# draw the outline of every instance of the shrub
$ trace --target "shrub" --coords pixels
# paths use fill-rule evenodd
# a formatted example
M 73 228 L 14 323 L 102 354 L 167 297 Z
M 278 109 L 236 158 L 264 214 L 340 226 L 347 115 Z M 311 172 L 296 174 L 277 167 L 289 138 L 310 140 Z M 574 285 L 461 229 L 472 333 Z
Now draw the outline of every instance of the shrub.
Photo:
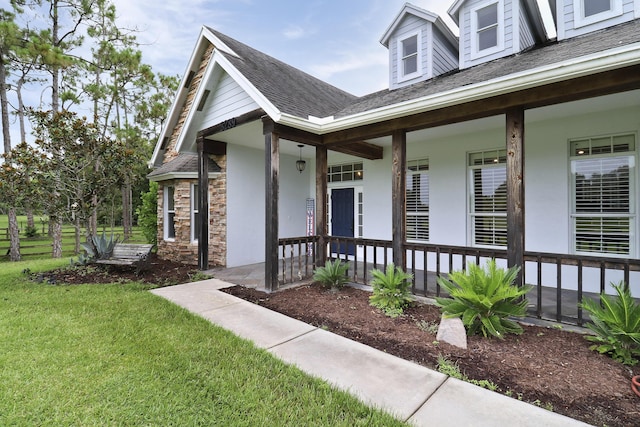
M 25 231 L 25 236 L 28 238 L 34 238 L 38 236 L 38 231 L 36 227 L 32 226 L 26 226 Z
M 502 339 L 506 333 L 522 334 L 523 328 L 518 324 L 507 317 L 525 317 L 527 301 L 524 297 L 531 287 L 527 286 L 519 287 L 513 284 L 519 272 L 519 267 L 513 267 L 507 270 L 497 267 L 494 259 L 487 261 L 486 270 L 475 264 L 469 264 L 468 272 L 460 271 L 450 272 L 449 279 L 438 277 L 437 282 L 449 292 L 450 298 L 436 297 L 436 304 L 441 307 L 443 314 L 447 317 L 460 317 L 467 330 L 468 335 L 473 335 L 479 332 L 486 336 L 494 336 Z
M 340 289 L 349 282 L 347 275 L 347 271 L 349 267 L 348 263 L 343 263 L 339 258 L 334 261 L 328 260 L 323 267 L 319 267 L 314 271 L 313 280 L 320 283 L 327 288 L 336 289 Z
M 157 245 L 157 214 L 158 183 L 153 181 L 149 183 L 149 191 L 140 195 L 142 204 L 137 208 L 138 224 L 147 243 Z
M 617 284 L 611 283 L 617 294 L 615 297 L 601 294 L 599 303 L 590 299 L 586 299 L 580 304 L 591 316 L 591 321 L 585 326 L 597 335 L 585 335 L 586 339 L 596 343 L 589 348 L 596 350 L 600 353 L 612 355 L 613 359 L 627 365 L 636 365 L 640 356 L 640 306 L 633 300 L 628 286 L 625 286 L 624 281 Z
M 384 311 L 387 316 L 396 317 L 403 313 L 404 307 L 412 301 L 413 297 L 410 291 L 412 275 L 403 271 L 392 263 L 386 266 L 385 272 L 374 268 L 371 272 L 373 278 L 371 282 L 373 289 L 373 293 L 370 297 L 370 304 Z

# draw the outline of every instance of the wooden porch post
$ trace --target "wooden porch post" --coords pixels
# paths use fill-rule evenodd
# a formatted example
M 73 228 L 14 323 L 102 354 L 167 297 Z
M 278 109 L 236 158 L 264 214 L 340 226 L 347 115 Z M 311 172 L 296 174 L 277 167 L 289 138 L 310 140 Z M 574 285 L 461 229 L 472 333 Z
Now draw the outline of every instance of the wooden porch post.
M 404 270 L 406 269 L 406 252 L 404 246 L 406 238 L 406 134 L 406 130 L 394 130 L 392 137 L 392 238 L 393 260 L 394 264 Z
M 209 180 L 208 171 L 209 158 L 204 147 L 204 137 L 199 137 L 197 141 L 198 161 L 198 187 L 199 217 L 198 249 L 198 269 L 203 270 L 208 270 L 208 264 L 209 230 L 208 225 L 209 214 L 208 191 L 208 184 Z
M 327 255 L 325 239 L 327 232 L 327 193 L 328 171 L 328 165 L 327 148 L 323 146 L 316 146 L 316 170 L 315 174 L 316 188 L 316 233 L 318 240 L 315 257 L 317 267 L 324 266 L 327 259 Z
M 507 184 L 507 257 L 508 267 L 517 266 L 524 267 L 525 227 L 524 164 L 524 109 L 520 107 L 508 110 L 506 114 L 506 145 L 507 157 L 506 162 Z M 517 279 L 517 285 L 523 285 L 522 269 Z
M 265 222 L 265 286 L 268 291 L 275 291 L 278 287 L 278 238 L 279 234 L 278 225 L 279 221 L 278 212 L 279 190 L 279 134 L 266 130 L 268 123 L 265 121 L 265 170 L 266 174 L 265 205 L 266 209 Z

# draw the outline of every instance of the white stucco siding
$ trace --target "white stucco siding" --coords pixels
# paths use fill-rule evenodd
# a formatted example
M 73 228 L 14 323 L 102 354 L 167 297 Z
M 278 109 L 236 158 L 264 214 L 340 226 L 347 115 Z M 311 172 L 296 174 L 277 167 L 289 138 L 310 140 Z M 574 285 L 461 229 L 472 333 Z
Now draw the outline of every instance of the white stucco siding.
M 227 144 L 227 266 L 231 267 L 255 263 L 264 262 L 265 234 L 265 180 L 264 155 L 263 151 L 232 144 Z
M 264 262 L 265 236 L 265 158 L 264 151 L 235 144 L 227 144 L 227 267 Z M 280 159 L 279 206 L 279 238 L 305 236 L 306 227 L 306 198 L 311 197 L 309 192 L 310 168 L 308 167 L 301 174 L 295 169 L 297 157 L 281 154 Z

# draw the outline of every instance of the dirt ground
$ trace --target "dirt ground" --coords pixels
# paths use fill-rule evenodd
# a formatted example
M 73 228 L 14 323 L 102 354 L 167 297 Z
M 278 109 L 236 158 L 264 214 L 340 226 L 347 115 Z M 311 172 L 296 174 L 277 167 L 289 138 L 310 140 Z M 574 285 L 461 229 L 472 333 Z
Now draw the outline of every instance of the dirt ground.
M 580 334 L 555 327 L 526 326 L 523 335 L 509 336 L 503 340 L 470 337 L 467 351 L 436 341 L 435 336 L 440 317 L 440 310 L 433 305 L 415 303 L 400 318 L 391 319 L 368 304 L 369 292 L 348 287 L 338 292 L 331 292 L 318 285 L 305 285 L 269 294 L 239 286 L 225 289 L 229 293 L 289 316 L 431 368 L 436 368 L 438 357 L 442 356 L 457 364 L 461 372 L 471 379 L 488 380 L 497 385 L 498 391 L 596 426 L 621 427 L 640 425 L 640 398 L 631 391 L 631 376 L 640 374 L 640 365 L 631 369 L 589 349 L 590 343 Z M 160 286 L 173 285 L 190 281 L 199 275 L 195 267 L 159 259 L 154 256 L 151 260 L 151 268 L 139 276 L 133 269 L 83 267 L 72 269 L 63 269 L 40 276 L 34 276 L 34 280 L 44 281 L 58 285 L 80 283 L 104 283 L 137 280 Z

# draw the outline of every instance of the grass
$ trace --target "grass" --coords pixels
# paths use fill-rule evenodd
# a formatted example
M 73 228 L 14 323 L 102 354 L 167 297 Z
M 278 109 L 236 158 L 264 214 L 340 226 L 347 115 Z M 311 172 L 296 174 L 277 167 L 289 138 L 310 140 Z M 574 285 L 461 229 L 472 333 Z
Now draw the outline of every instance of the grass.
M 32 238 L 27 238 L 25 234 L 26 222 L 26 216 L 18 216 L 17 218 L 20 229 L 20 244 L 21 248 L 20 252 L 22 257 L 37 258 L 47 258 L 51 256 L 52 246 L 52 239 L 47 236 L 47 226 L 43 224 L 41 220 L 48 220 L 43 216 L 35 216 L 34 221 L 39 236 Z M 64 256 L 73 256 L 75 245 L 75 232 L 74 227 L 70 224 L 63 224 L 62 233 L 62 247 Z M 7 215 L 0 215 L 0 262 L 8 260 L 2 257 L 8 251 L 10 244 L 5 231 L 8 227 L 8 219 Z M 138 227 L 134 227 L 132 237 L 127 241 L 131 243 L 146 243 L 145 239 Z M 113 232 L 114 236 L 119 236 L 122 240 L 123 232 L 123 226 L 113 228 Z M 104 229 L 107 236 L 110 236 L 112 230 L 108 227 L 99 227 L 99 234 Z M 84 241 L 84 229 L 81 236 L 82 241 Z
M 26 269 L 36 272 L 67 264 L 69 260 L 41 260 L 4 264 L 0 276 L 0 385 L 0 425 L 232 425 L 236 426 L 275 425 L 387 426 L 405 425 L 386 414 L 370 408 L 348 395 L 283 363 L 268 353 L 147 291 L 148 287 L 138 284 L 56 286 L 31 282 L 22 271 Z

